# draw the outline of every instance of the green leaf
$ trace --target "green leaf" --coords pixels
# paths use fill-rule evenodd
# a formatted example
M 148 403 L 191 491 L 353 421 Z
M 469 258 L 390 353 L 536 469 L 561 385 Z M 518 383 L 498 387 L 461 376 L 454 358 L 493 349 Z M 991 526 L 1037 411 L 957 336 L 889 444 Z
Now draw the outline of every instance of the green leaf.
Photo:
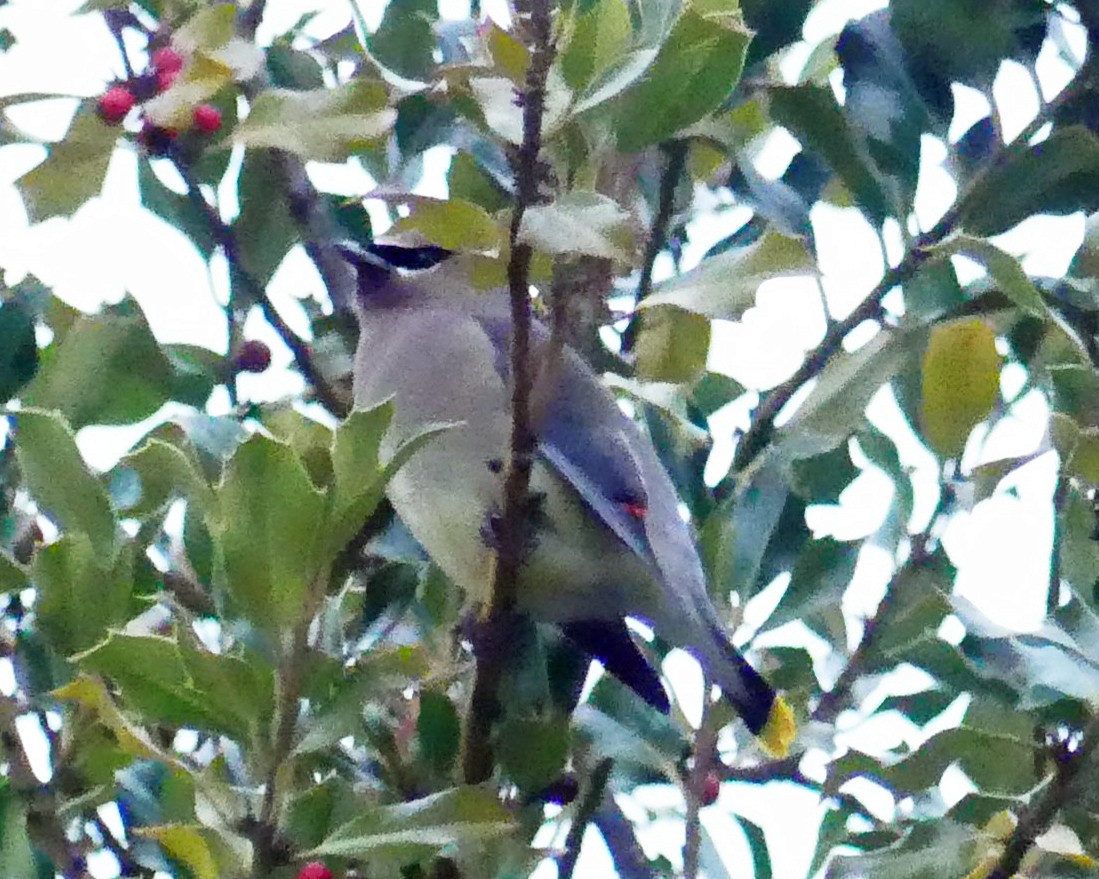
M 956 763 L 979 788 L 1005 793 L 1021 794 L 1031 789 L 1038 780 L 1034 774 L 1034 754 L 1037 746 L 1030 737 L 1021 738 L 996 731 L 963 726 L 936 733 L 903 759 L 874 771 L 872 775 L 886 784 L 900 797 L 915 794 L 937 785 L 948 767 Z M 841 761 L 837 761 L 830 773 L 829 784 L 839 786 L 846 780 Z
M 892 25 L 913 65 L 947 79 L 970 83 L 978 87 L 989 87 L 1004 58 L 1025 62 L 1038 53 L 1037 46 L 1026 48 L 1034 41 L 1033 28 L 1044 24 L 1041 4 L 1020 0 L 900 0 L 891 6 Z
M 223 46 L 231 40 L 235 33 L 235 11 L 232 3 L 216 2 L 199 8 L 173 35 L 173 44 L 182 51 L 211 50 Z
M 726 251 L 704 260 L 694 269 L 662 284 L 640 304 L 641 308 L 670 305 L 714 319 L 739 320 L 746 310 L 754 305 L 757 290 L 764 281 L 774 278 L 817 273 L 816 264 L 804 241 L 769 231 L 760 239 L 747 247 Z
M 803 26 L 807 15 L 813 5 L 813 0 L 787 0 L 778 4 L 765 0 L 742 0 L 741 5 L 745 19 L 754 32 L 746 64 L 750 66 L 785 46 L 801 39 Z
M 561 776 L 569 753 L 570 738 L 568 717 L 558 716 L 547 718 L 530 718 L 516 717 L 508 718 L 500 728 L 497 746 L 497 756 L 506 776 L 524 792 L 533 793 L 544 789 Z
M 584 11 L 580 11 L 580 4 L 574 5 L 574 12 L 579 12 L 573 23 L 571 37 L 561 54 L 559 60 L 565 81 L 575 91 L 582 91 L 597 77 L 610 68 L 623 57 L 632 35 L 629 8 L 625 0 L 602 0 Z
M 864 412 L 874 394 L 904 367 L 922 345 L 925 334 L 921 329 L 909 330 L 882 330 L 856 351 L 835 355 L 821 372 L 816 383 L 804 401 L 780 432 L 779 448 L 782 453 L 792 458 L 810 457 L 828 451 L 846 439 L 864 419 Z
M 878 628 L 869 651 L 864 654 L 864 667 L 867 672 L 885 671 L 904 658 L 908 649 L 931 632 L 935 632 L 952 609 L 948 596 L 953 584 L 955 571 L 942 554 L 934 556 L 934 563 L 905 566 L 889 585 L 887 624 Z
M 118 467 L 118 471 L 126 471 L 136 476 L 139 482 L 140 496 L 134 503 L 121 508 L 130 517 L 142 518 L 159 509 L 176 496 L 183 496 L 203 510 L 209 509 L 213 501 L 213 495 L 195 462 L 176 446 L 155 438 L 147 441 L 135 452 L 123 458 Z
M 417 737 L 420 755 L 436 775 L 444 776 L 453 765 L 459 750 L 461 731 L 461 723 L 456 709 L 451 701 L 444 693 L 428 690 L 420 694 L 417 721 Z
M 28 834 L 26 808 L 23 801 L 24 797 L 15 789 L 8 778 L 0 786 L 0 875 L 21 879 L 41 876 L 41 871 L 36 869 L 35 854 Z
M 618 96 L 649 73 L 652 64 L 676 23 L 682 5 L 674 0 L 642 0 L 632 6 L 631 11 L 636 13 L 636 19 L 631 14 L 631 24 L 635 25 L 635 41 L 630 51 L 613 63 L 605 73 L 598 75 L 585 92 L 581 94 L 572 109 L 577 114 L 585 112 Z
M 28 575 L 25 567 L 16 561 L 5 552 L 0 551 L 0 593 L 6 593 L 20 590 L 28 586 Z
M 763 627 L 769 629 L 811 616 L 824 609 L 838 606 L 853 576 L 858 556 L 858 545 L 838 542 L 829 537 L 810 542 L 799 557 L 791 575 L 791 581 L 777 607 L 767 619 Z
M 994 329 L 984 320 L 968 318 L 937 325 L 932 329 L 923 361 L 922 429 L 930 445 L 943 458 L 952 458 L 960 455 L 973 428 L 991 413 L 999 397 L 1001 357 L 996 349 L 996 339 Z
M 380 460 L 382 438 L 392 419 L 393 402 L 387 401 L 372 409 L 356 409 L 335 432 L 332 451 L 334 481 L 328 525 L 325 536 L 326 553 L 338 552 L 351 539 L 380 502 L 388 482 L 401 466 L 427 442 L 450 426 L 446 425 L 431 425 L 402 443 L 383 466 Z
M 510 833 L 516 826 L 494 789 L 478 787 L 459 787 L 442 791 L 420 799 L 373 809 L 339 828 L 323 842 L 302 857 L 328 857 L 371 858 L 373 862 L 380 861 L 393 869 L 427 858 L 446 847 L 454 846 L 460 850 L 488 839 Z
M 748 840 L 753 862 L 753 879 L 772 879 L 772 866 L 765 834 L 761 827 L 744 817 L 737 814 L 736 819 Z
M 277 633 L 299 620 L 318 569 L 318 548 L 324 528 L 325 497 L 313 485 L 303 465 L 288 445 L 255 434 L 240 446 L 229 460 L 209 524 L 222 563 L 227 588 L 244 616 L 257 625 Z
M 217 879 L 224 875 L 222 866 L 215 857 L 207 840 L 212 831 L 200 825 L 160 825 L 139 828 L 138 833 L 143 837 L 156 840 L 170 857 L 186 866 L 188 873 L 198 879 Z
M 38 373 L 22 395 L 28 406 L 59 410 L 76 430 L 90 424 L 124 424 L 136 422 L 153 414 L 169 399 L 173 385 L 172 369 L 141 311 L 131 299 L 101 315 L 80 316 L 59 341 L 45 350 Z
M 115 632 L 108 640 L 75 658 L 82 671 L 104 676 L 120 688 L 124 704 L 139 714 L 144 722 L 190 727 L 206 731 L 225 733 L 243 743 L 248 743 L 255 728 L 269 719 L 273 704 L 272 685 L 269 675 L 265 689 L 242 661 L 231 657 L 200 653 L 192 647 L 187 652 L 189 661 L 185 662 L 182 647 L 176 640 L 157 636 L 134 636 Z M 257 715 L 257 709 L 269 712 Z
M 4 300 L 0 306 L 0 339 L 5 340 L 0 352 L 0 405 L 14 397 L 34 376 L 39 366 L 39 355 L 35 333 L 35 320 L 32 311 L 16 298 Z
M 141 202 L 144 207 L 187 236 L 207 261 L 218 246 L 210 222 L 204 211 L 186 196 L 169 189 L 157 176 L 148 157 L 140 156 L 138 162 L 138 184 Z
M 784 126 L 799 139 L 806 148 L 816 151 L 834 171 L 861 207 L 867 211 L 876 223 L 882 222 L 889 214 L 888 203 L 866 155 L 831 91 L 819 86 L 793 86 L 769 89 L 771 114 L 775 122 Z
M 203 409 L 215 387 L 226 379 L 227 362 L 224 355 L 204 347 L 182 344 L 162 345 L 162 349 L 172 368 L 173 374 L 171 400 L 199 409 Z
M 709 321 L 704 317 L 670 305 L 646 310 L 640 319 L 640 327 L 635 348 L 638 378 L 651 382 L 694 383 L 705 370 L 710 345 L 711 331 Z
M 967 235 L 959 235 L 929 251 L 934 257 L 962 254 L 982 264 L 1003 293 L 1026 313 L 1041 317 L 1048 312 L 1041 294 L 1030 280 L 1016 259 L 987 241 Z
M 55 216 L 65 216 L 73 213 L 87 201 L 100 192 L 120 129 L 104 122 L 99 116 L 92 101 L 88 100 L 81 104 L 67 134 L 63 140 L 50 146 L 47 159 L 17 180 L 16 185 L 22 196 L 30 223 L 37 223 Z
M 109 628 L 122 625 L 129 617 L 133 580 L 133 556 L 131 543 L 115 556 L 101 554 L 84 533 L 71 532 L 37 552 L 32 568 L 32 579 L 39 591 L 38 618 L 43 632 L 55 650 L 65 655 L 87 649 L 106 636 Z
M 753 594 L 765 554 L 787 505 L 789 497 L 789 485 L 785 474 L 777 466 L 763 466 L 753 473 L 750 482 L 730 500 L 715 508 L 703 523 L 700 534 L 700 546 L 712 591 L 727 598 L 730 592 L 744 597 Z
M 747 391 L 741 384 L 731 377 L 718 372 L 707 372 L 699 380 L 691 391 L 690 396 L 690 403 L 696 407 L 702 416 L 707 418 L 726 405 L 743 395 Z
M 416 201 L 410 215 L 396 223 L 399 230 L 413 230 L 419 232 L 430 241 L 448 249 L 482 252 L 499 250 L 504 236 L 496 222 L 484 209 L 475 204 L 454 198 L 443 201 L 426 199 Z
M 236 142 L 250 148 L 265 147 L 293 152 L 305 160 L 341 162 L 354 152 L 367 148 L 388 133 L 396 119 L 396 110 L 387 106 L 388 95 L 383 85 L 365 78 L 357 78 L 339 87 L 306 91 L 266 90 L 256 98 L 250 114 L 235 130 L 233 135 Z
M 634 248 L 633 225 L 630 216 L 611 199 L 598 193 L 573 191 L 561 195 L 548 204 L 530 206 L 524 214 L 520 231 L 520 241 L 530 244 L 548 253 L 574 255 L 578 254 L 629 262 Z
M 25 409 L 14 416 L 16 424 L 16 452 L 26 486 L 37 503 L 64 531 L 86 534 L 96 552 L 105 559 L 113 558 L 116 538 L 116 523 L 106 489 L 86 468 L 71 430 L 59 414 Z
M 266 55 L 266 66 L 272 82 L 278 88 L 301 90 L 320 89 L 324 87 L 324 76 L 322 67 L 312 55 L 283 43 L 277 43 L 268 47 Z
M 262 417 L 263 424 L 273 436 L 288 443 L 304 464 L 314 484 L 319 488 L 326 488 L 333 483 L 333 468 L 331 451 L 335 432 L 331 428 L 308 417 L 289 405 L 281 404 L 265 411 Z
M 408 79 L 425 81 L 429 79 L 435 66 L 433 54 L 437 45 L 433 25 L 438 17 L 438 4 L 433 0 L 403 0 L 388 5 L 379 27 L 367 40 L 367 46 L 371 53 L 382 65 Z
M 849 449 L 845 444 L 841 444 L 832 450 L 821 455 L 794 461 L 791 466 L 790 483 L 792 489 L 808 502 L 815 503 L 838 503 L 841 493 L 855 479 L 859 472 L 851 460 Z
M 1099 138 L 1081 125 L 1054 129 L 1047 138 L 1006 163 L 998 165 L 982 176 L 961 205 L 961 221 L 966 232 L 979 236 L 991 236 L 1003 232 L 1035 214 L 1067 214 L 1082 210 L 1089 213 L 1099 208 Z
M 457 152 L 452 160 L 447 177 L 449 198 L 470 202 L 477 205 L 490 214 L 500 210 L 508 204 L 509 197 L 496 181 L 478 162 L 473 156 L 466 152 Z
M 332 688 L 322 701 L 318 696 L 318 715 L 295 746 L 294 754 L 305 754 L 324 750 L 346 736 L 362 733 L 363 706 L 384 698 L 385 694 L 399 690 L 425 678 L 431 670 L 428 654 L 423 645 L 397 647 L 375 646 L 361 657 L 354 668 L 347 671 L 332 684 Z
M 991 840 L 981 839 L 973 829 L 947 820 L 940 820 L 915 825 L 910 833 L 895 845 L 874 852 L 855 855 L 844 854 L 832 860 L 825 875 L 826 879 L 863 879 L 871 876 L 875 879 L 941 879 L 945 876 L 966 876 L 976 863 L 978 851 L 982 851 Z
M 736 4 L 706 3 L 704 13 L 691 6 L 683 12 L 643 78 L 635 82 L 616 102 L 614 131 L 619 149 L 626 152 L 635 152 L 673 136 L 718 108 L 738 83 L 751 37 L 740 19 Z
M 936 319 L 961 306 L 965 299 L 965 294 L 960 285 L 953 265 L 948 261 L 922 265 L 917 271 L 903 286 L 903 290 L 906 314 L 910 314 L 919 319 Z
M 237 184 L 240 212 L 232 226 L 242 265 L 259 285 L 266 286 L 290 249 L 298 241 L 298 226 L 291 216 L 287 202 L 283 194 L 283 178 L 282 161 L 273 150 L 248 149 L 245 154 Z M 257 291 L 246 291 L 250 297 L 256 295 Z

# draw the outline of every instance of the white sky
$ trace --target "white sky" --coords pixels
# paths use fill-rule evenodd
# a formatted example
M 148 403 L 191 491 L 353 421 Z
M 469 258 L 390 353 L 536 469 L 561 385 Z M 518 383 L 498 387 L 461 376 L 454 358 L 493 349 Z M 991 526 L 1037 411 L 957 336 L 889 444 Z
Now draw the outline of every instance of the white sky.
M 9 284 L 32 272 L 69 303 L 90 310 L 130 293 L 141 303 L 160 339 L 224 349 L 226 338 L 220 307 L 226 284 L 223 264 L 208 268 L 182 235 L 139 206 L 133 153 L 117 149 L 102 194 L 72 216 L 29 227 L 13 181 L 42 160 L 41 146 L 0 146 L 0 265 Z M 959 572 L 958 590 L 979 603 L 996 621 L 1021 628 L 1035 626 L 1042 612 L 1052 527 L 1049 506 L 1057 461 L 1047 454 L 1016 472 L 993 498 L 957 514 L 944 539 Z M 0 58 L 0 95 L 31 91 L 88 96 L 98 94 L 122 66 L 99 16 L 70 16 L 81 0 L 14 0 L 0 9 L 0 26 L 13 29 L 19 43 Z M 751 384 L 773 385 L 789 374 L 824 331 L 815 284 L 803 278 L 765 283 L 757 304 L 739 324 L 718 323 L 710 364 Z M 705 811 L 705 821 L 729 867 L 745 864 L 740 832 L 724 812 L 730 807 L 770 829 L 775 879 L 803 876 L 814 840 L 789 833 L 790 826 L 813 826 L 820 809 L 813 793 L 789 786 L 724 786 L 718 806 Z M 851 310 L 879 280 L 884 269 L 876 236 L 857 211 L 817 205 L 812 215 L 830 309 L 839 317 Z M 1036 274 L 1061 275 L 1083 237 L 1083 217 L 1033 218 L 995 240 Z M 875 532 L 891 502 L 891 482 L 871 466 L 845 491 L 840 506 L 809 511 L 815 533 L 853 540 Z M 1047 411 L 1041 396 L 1032 393 L 988 437 L 974 436 L 966 455 L 965 465 L 1034 451 L 1043 441 Z M 890 395 L 883 391 L 871 404 L 871 418 L 897 442 L 902 461 L 916 472 L 918 526 L 933 508 L 934 461 L 908 432 Z M 814 47 L 849 21 L 885 4 L 871 0 L 822 0 L 806 22 L 805 42 L 790 49 L 782 68 L 793 77 Z M 324 292 L 312 265 L 299 249 L 287 258 L 269 288 L 274 303 L 298 330 L 308 329 L 296 300 Z M 270 0 L 260 40 L 285 30 L 309 9 L 322 8 L 309 33 L 324 36 L 347 24 L 350 6 L 343 0 Z M 926 137 L 916 209 L 921 228 L 929 228 L 954 198 L 953 182 L 940 166 L 947 153 L 941 143 Z M 1022 130 L 1039 106 L 1030 77 L 1019 65 L 1005 63 L 993 88 L 1007 136 Z M 262 377 L 241 376 L 241 393 L 260 399 L 276 398 L 301 385 L 289 369 L 290 357 L 266 324 L 249 320 L 247 334 L 267 340 L 275 352 L 275 367 Z M 11 107 L 8 119 L 46 142 L 62 136 L 72 111 L 72 100 Z M 863 552 L 848 610 L 861 615 L 873 608 L 891 569 L 891 558 L 872 549 Z M 107 468 L 147 427 L 88 430 L 81 433 L 82 448 L 93 466 Z M 314 181 L 325 188 L 350 194 L 367 193 L 372 181 L 358 167 L 313 166 Z M 848 738 L 873 750 L 918 738 L 912 729 L 855 722 Z M 688 267 L 731 228 L 729 215 L 698 219 L 684 252 Z M 987 113 L 987 101 L 972 89 L 955 88 L 958 113 L 949 135 L 954 138 Z M 781 131 L 759 152 L 758 167 L 766 177 L 779 175 L 797 146 Z M 680 655 L 671 656 L 668 672 L 689 702 L 701 704 L 698 670 Z M 1037 68 L 1047 99 L 1067 81 L 1070 70 L 1046 46 Z M 442 193 L 449 151 L 431 150 L 418 191 Z M 746 404 L 719 412 L 713 423 L 716 437 L 728 437 L 748 423 Z M 679 863 L 681 839 L 675 827 L 645 834 L 645 842 Z M 607 853 L 600 844 L 588 846 L 576 877 L 608 876 Z M 640 794 L 650 807 L 674 806 L 679 793 L 667 787 Z M 709 472 L 726 469 L 733 447 L 720 442 Z M 362 0 L 368 21 L 379 21 L 384 5 Z M 444 10 L 459 17 L 469 8 L 459 0 L 444 0 Z M 981 273 L 972 263 L 959 262 L 963 282 Z M 1019 387 L 1019 376 L 1005 369 L 1005 389 Z M 1082 54 L 1082 36 L 1068 31 L 1077 53 Z M 96 864 L 97 876 L 113 876 L 108 866 Z M 899 254 L 899 237 L 893 229 L 892 256 Z M 221 193 L 226 207 L 232 209 L 232 192 Z M 952 795 L 964 792 L 964 782 L 955 782 Z

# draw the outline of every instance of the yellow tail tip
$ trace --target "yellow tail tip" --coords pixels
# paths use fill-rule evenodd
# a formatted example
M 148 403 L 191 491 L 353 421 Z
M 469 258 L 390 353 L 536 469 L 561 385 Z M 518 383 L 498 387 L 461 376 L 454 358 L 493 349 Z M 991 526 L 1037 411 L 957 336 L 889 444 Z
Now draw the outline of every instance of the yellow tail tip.
M 766 723 L 758 736 L 759 743 L 769 755 L 775 758 L 782 758 L 786 756 L 797 734 L 797 726 L 792 709 L 781 696 L 776 695 Z

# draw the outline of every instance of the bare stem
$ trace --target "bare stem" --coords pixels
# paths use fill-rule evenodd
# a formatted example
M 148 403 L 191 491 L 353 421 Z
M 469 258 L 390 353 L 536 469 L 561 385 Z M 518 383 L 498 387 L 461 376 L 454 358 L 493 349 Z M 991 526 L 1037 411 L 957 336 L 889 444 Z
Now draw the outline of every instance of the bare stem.
M 557 858 L 558 872 L 558 879 L 572 879 L 579 855 L 586 829 L 593 819 L 597 810 L 602 804 L 607 793 L 607 785 L 613 765 L 613 759 L 603 757 L 595 766 L 590 775 L 586 790 L 580 802 L 566 838 L 563 853 Z
M 971 180 L 952 206 L 932 229 L 918 236 L 908 248 L 899 264 L 888 269 L 867 297 L 844 319 L 830 324 L 823 339 L 791 377 L 776 387 L 764 397 L 756 411 L 750 427 L 743 435 L 736 449 L 733 464 L 733 472 L 742 471 L 770 443 L 776 418 L 801 387 L 818 375 L 841 348 L 846 336 L 865 321 L 880 317 L 882 299 L 894 288 L 911 280 L 928 259 L 928 250 L 943 241 L 959 227 L 962 206 L 969 196 L 987 177 L 989 173 L 1027 150 L 1032 137 L 1049 122 L 1059 108 L 1089 86 L 1086 76 L 1079 72 L 1077 77 L 1055 98 L 1044 106 L 1019 135 L 1009 144 L 1003 146 Z
M 1036 839 L 1049 830 L 1061 808 L 1077 794 L 1077 783 L 1094 755 L 1099 742 L 1099 717 L 1095 717 L 1082 733 L 1077 747 L 1071 751 L 1066 743 L 1063 750 L 1056 754 L 1057 761 L 1055 774 L 1046 788 L 1024 810 L 996 865 L 987 875 L 987 879 L 1009 879 L 1017 874 L 1025 857 L 1035 844 Z
M 296 366 L 313 390 L 318 400 L 337 417 L 345 416 L 349 408 L 346 401 L 332 387 L 314 362 L 309 344 L 292 329 L 277 311 L 267 294 L 266 288 L 245 268 L 241 260 L 238 242 L 231 226 L 224 222 L 216 208 L 207 201 L 190 169 L 180 156 L 173 153 L 171 159 L 186 184 L 188 198 L 201 211 L 232 269 L 233 274 L 246 288 L 250 299 L 258 303 L 265 318 L 291 352 Z
M 675 191 L 684 170 L 688 151 L 688 143 L 684 139 L 664 144 L 663 151 L 666 157 L 666 164 L 660 182 L 657 208 L 646 244 L 635 302 L 639 304 L 647 298 L 652 292 L 655 261 L 667 244 L 668 229 L 674 212 L 674 201 Z M 623 353 L 630 353 L 636 341 L 638 318 L 635 314 L 624 331 L 621 344 Z
M 546 81 L 554 54 L 550 0 L 534 0 L 525 16 L 529 28 L 531 57 L 521 98 L 523 110 L 523 140 L 515 160 L 516 198 L 510 225 L 510 258 L 507 271 L 512 325 L 510 359 L 512 423 L 509 454 L 504 477 L 504 494 L 494 559 L 490 598 L 483 625 L 485 633 L 469 708 L 464 741 L 463 768 L 466 781 L 473 784 L 485 781 L 494 771 L 490 733 L 499 711 L 498 690 L 506 660 L 505 635 L 516 604 L 517 581 L 529 541 L 529 480 L 536 441 L 529 411 L 535 373 L 530 355 L 532 317 L 529 280 L 532 248 L 519 240 L 524 211 L 538 199 L 539 169 L 545 101 Z

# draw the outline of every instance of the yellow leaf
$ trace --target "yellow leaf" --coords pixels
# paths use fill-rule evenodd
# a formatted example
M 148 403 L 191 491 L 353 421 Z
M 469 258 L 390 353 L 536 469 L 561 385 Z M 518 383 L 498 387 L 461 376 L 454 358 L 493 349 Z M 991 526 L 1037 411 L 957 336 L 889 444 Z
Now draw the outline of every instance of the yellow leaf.
M 218 879 L 220 872 L 219 866 L 204 837 L 202 828 L 196 826 L 176 825 L 160 825 L 141 829 L 140 835 L 156 839 L 172 857 L 186 865 L 197 879 Z
M 450 250 L 465 250 L 489 253 L 499 250 L 503 237 L 503 231 L 496 222 L 482 207 L 456 198 L 443 201 L 425 200 L 417 203 L 408 217 L 398 221 L 397 230 L 411 229 L 421 233 L 430 241 Z
M 995 332 L 990 324 L 981 319 L 966 319 L 937 325 L 932 331 L 923 361 L 923 385 L 922 418 L 925 438 L 938 454 L 946 458 L 956 457 L 960 455 L 973 428 L 990 414 L 998 398 L 1001 358 L 995 347 Z
M 710 343 L 710 323 L 705 317 L 671 306 L 663 306 L 648 310 L 642 316 L 635 350 L 638 377 L 646 381 L 678 383 L 690 383 L 698 379 L 705 367 Z

